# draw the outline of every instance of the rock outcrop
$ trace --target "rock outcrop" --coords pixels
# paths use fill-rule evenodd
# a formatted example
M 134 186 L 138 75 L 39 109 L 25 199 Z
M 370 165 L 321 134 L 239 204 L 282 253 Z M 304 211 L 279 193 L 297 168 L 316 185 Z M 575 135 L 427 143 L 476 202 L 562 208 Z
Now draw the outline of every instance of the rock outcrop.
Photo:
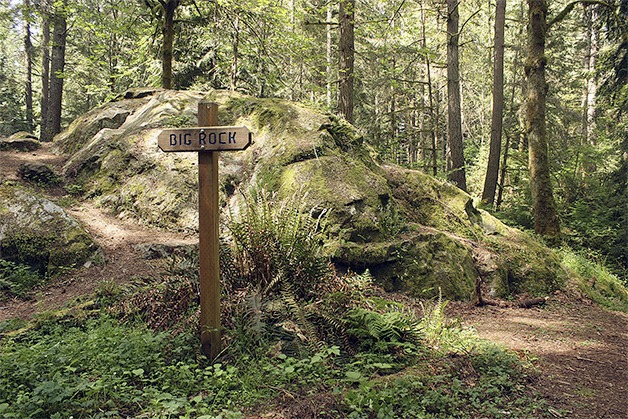
M 0 187 L 0 259 L 8 260 L 27 265 L 45 275 L 54 275 L 61 272 L 65 269 L 80 266 L 96 256 L 98 250 L 91 237 L 84 229 L 59 206 L 48 200 L 34 195 L 17 186 L 3 183 Z
M 368 269 L 387 289 L 402 290 L 416 296 L 435 296 L 441 291 L 448 298 L 473 299 L 478 280 L 487 292 L 501 296 L 516 292 L 542 294 L 559 287 L 564 275 L 558 259 L 551 251 L 520 231 L 507 227 L 486 212 L 475 209 L 470 196 L 451 185 L 420 172 L 380 163 L 354 127 L 337 118 L 289 101 L 253 98 L 221 91 L 201 92 L 156 90 L 141 94 L 122 95 L 120 100 L 102 105 L 79 118 L 63 133 L 56 137 L 55 146 L 71 156 L 64 168 L 66 182 L 80 185 L 86 196 L 122 217 L 131 217 L 146 223 L 175 230 L 192 231 L 197 228 L 197 153 L 162 153 L 157 146 L 157 136 L 163 127 L 197 126 L 197 104 L 202 98 L 218 102 L 220 125 L 244 125 L 254 132 L 254 144 L 244 151 L 220 153 L 221 207 L 237 206 L 236 190 L 254 185 L 275 193 L 279 199 L 301 192 L 314 215 L 328 209 L 326 251 L 338 266 L 358 271 Z
M 37 137 L 32 134 L 25 132 L 18 132 L 5 139 L 0 139 L 0 150 L 13 150 L 25 152 L 30 151 L 36 150 L 41 147 L 41 143 L 39 142 Z

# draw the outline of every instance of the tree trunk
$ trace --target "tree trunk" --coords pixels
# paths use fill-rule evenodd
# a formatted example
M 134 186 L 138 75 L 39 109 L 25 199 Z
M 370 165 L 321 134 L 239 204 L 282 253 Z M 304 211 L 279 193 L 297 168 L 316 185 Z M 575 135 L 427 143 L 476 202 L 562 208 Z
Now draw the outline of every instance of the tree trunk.
M 459 36 L 458 29 L 459 23 L 458 0 L 447 0 L 448 13 L 447 18 L 447 60 L 448 100 L 448 122 L 449 144 L 450 151 L 449 156 L 450 161 L 448 179 L 461 189 L 466 191 L 466 177 L 463 150 L 461 106 L 459 66 Z
M 233 24 L 234 28 L 233 47 L 233 57 L 231 73 L 231 80 L 230 89 L 233 93 L 236 90 L 237 86 L 238 62 L 239 54 L 238 50 L 239 46 L 240 26 L 239 16 L 236 16 Z
M 495 204 L 495 210 L 499 211 L 501 204 L 508 174 L 507 165 L 510 149 L 518 148 L 523 136 L 519 130 L 514 128 L 516 124 L 521 124 L 522 118 L 515 114 L 515 98 L 518 87 L 523 86 L 518 81 L 519 69 L 521 64 L 520 59 L 522 49 L 520 46 L 523 44 L 515 43 L 514 48 L 515 52 L 512 63 L 512 79 L 511 83 L 508 118 L 506 119 L 507 127 L 504 131 L 506 139 L 500 171 L 500 178 L 498 182 L 498 195 Z M 525 5 L 521 2 L 519 12 L 516 18 L 520 21 L 524 21 L 525 11 Z M 516 40 L 524 40 L 525 25 L 520 25 Z M 518 136 L 514 142 L 508 132 L 516 132 Z M 525 97 L 524 90 L 523 88 L 521 97 Z M 521 109 L 518 113 L 520 115 L 524 113 Z
M 530 183 L 535 230 L 537 234 L 552 237 L 560 236 L 560 228 L 550 178 L 546 124 L 546 96 L 548 88 L 545 77 L 546 58 L 545 51 L 547 8 L 546 0 L 528 0 L 528 34 L 527 57 L 525 65 L 525 72 L 527 80 L 527 88 L 525 108 L 526 112 L 525 125 L 527 135 L 529 154 Z
M 46 131 L 44 137 L 44 141 L 52 141 L 53 137 L 61 131 L 62 100 L 65 62 L 65 52 L 67 32 L 66 10 L 65 12 L 66 2 L 57 3 L 54 11 L 53 18 L 52 51 L 50 67 L 51 76 L 50 81 L 49 99 Z
M 596 145 L 595 131 L 596 123 L 595 117 L 597 94 L 596 65 L 599 50 L 598 33 L 595 23 L 598 18 L 598 5 L 586 5 L 584 10 L 585 22 L 587 29 L 587 46 L 588 48 L 585 65 L 585 69 L 587 76 L 585 91 L 584 95 L 583 118 L 584 126 L 583 128 L 585 143 L 591 145 Z
M 331 112 L 332 106 L 332 27 L 331 23 L 332 19 L 332 9 L 331 2 L 329 2 L 326 8 L 326 57 L 326 101 L 327 107 Z
M 339 5 L 339 25 L 340 29 L 339 50 L 339 87 L 338 106 L 339 114 L 352 124 L 353 120 L 353 105 L 354 71 L 354 30 L 355 0 L 340 0 Z
M 30 0 L 23 0 L 23 15 L 25 26 L 24 40 L 25 56 L 25 68 L 26 72 L 25 83 L 25 97 L 27 130 L 32 133 L 34 131 L 33 112 L 33 100 L 32 77 L 33 48 L 31 38 L 31 29 L 30 25 L 31 17 L 31 5 Z
M 485 181 L 482 196 L 482 202 L 492 205 L 494 202 L 499 170 L 499 161 L 501 152 L 502 130 L 504 99 L 504 38 L 505 18 L 506 0 L 496 0 L 495 27 L 493 69 L 494 74 L 493 93 L 493 102 L 490 145 L 489 156 Z
M 437 176 L 438 170 L 438 161 L 437 156 L 438 152 L 437 141 L 438 116 L 435 107 L 437 105 L 434 100 L 431 72 L 431 63 L 430 54 L 424 54 L 428 92 L 429 113 L 431 148 L 431 164 L 433 176 Z M 422 39 L 421 44 L 423 49 L 427 51 L 425 10 L 423 4 L 421 4 L 421 31 Z
M 162 30 L 163 37 L 162 58 L 162 87 L 165 89 L 173 89 L 173 74 L 172 67 L 174 38 L 175 34 L 174 23 L 175 10 L 179 5 L 179 0 L 160 0 L 164 11 L 164 20 Z
M 48 127 L 48 115 L 50 68 L 50 0 L 42 0 L 41 6 L 42 22 L 42 64 L 41 77 L 42 83 L 41 104 L 40 119 L 41 117 L 40 128 L 40 140 L 44 142 Z
M 499 211 L 502 201 L 505 182 L 506 177 L 507 173 L 507 166 L 509 154 L 510 144 L 510 137 L 506 133 L 506 140 L 502 158 L 502 161 L 500 170 L 499 183 L 495 205 L 495 211 Z

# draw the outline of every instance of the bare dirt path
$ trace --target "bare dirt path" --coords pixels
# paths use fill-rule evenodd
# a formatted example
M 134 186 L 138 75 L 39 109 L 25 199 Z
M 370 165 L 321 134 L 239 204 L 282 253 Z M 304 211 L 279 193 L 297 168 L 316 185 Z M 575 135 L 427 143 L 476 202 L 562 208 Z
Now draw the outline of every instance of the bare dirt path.
M 463 324 L 473 326 L 481 336 L 511 349 L 534 362 L 540 376 L 529 384 L 557 409 L 549 412 L 552 416 L 570 418 L 628 418 L 628 315 L 602 309 L 574 291 L 554 295 L 545 307 L 528 309 L 490 306 L 476 307 L 467 303 L 452 303 L 448 306 L 450 316 L 459 318 Z M 112 216 L 89 202 L 77 202 L 66 210 L 82 223 L 102 249 L 106 263 L 81 268 L 53 281 L 50 285 L 36 292 L 34 299 L 28 301 L 14 300 L 0 303 L 0 321 L 13 318 L 29 318 L 42 311 L 56 309 L 79 297 L 91 294 L 103 284 L 111 283 L 122 284 L 136 277 L 156 276 L 165 266 L 164 260 L 147 260 L 138 249 L 138 244 L 188 244 L 196 242 L 196 238 L 154 229 Z M 17 171 L 20 164 L 26 162 L 40 162 L 59 168 L 65 160 L 64 156 L 53 155 L 49 144 L 42 149 L 28 153 L 0 151 L 0 180 L 18 180 Z M 59 198 L 63 191 L 55 190 L 51 199 Z
M 538 378 L 530 384 L 537 391 L 553 406 L 559 409 L 552 412 L 556 417 L 577 418 L 628 418 L 628 314 L 602 309 L 589 300 L 578 295 L 577 290 L 558 294 L 551 298 L 545 307 L 528 309 L 518 308 L 504 308 L 492 306 L 478 307 L 460 303 L 451 304 L 449 314 L 460 318 L 463 324 L 474 327 L 480 336 L 514 350 L 522 356 L 532 360 L 539 373 Z

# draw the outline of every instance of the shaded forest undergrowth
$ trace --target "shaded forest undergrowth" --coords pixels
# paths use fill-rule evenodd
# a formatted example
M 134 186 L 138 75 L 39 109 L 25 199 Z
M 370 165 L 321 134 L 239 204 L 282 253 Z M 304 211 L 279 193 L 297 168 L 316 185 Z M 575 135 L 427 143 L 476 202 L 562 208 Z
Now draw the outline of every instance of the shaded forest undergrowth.
M 249 197 L 248 214 L 230 220 L 229 234 L 234 244 L 223 255 L 223 315 L 225 351 L 213 362 L 199 354 L 196 269 L 193 252 L 172 258 L 148 260 L 136 245 L 162 243 L 190 244 L 194 239 L 148 230 L 107 215 L 85 203 L 71 202 L 72 213 L 83 222 L 102 246 L 106 263 L 82 268 L 58 277 L 26 294 L 26 299 L 13 298 L 0 303 L 1 358 L 0 367 L 0 411 L 4 417 L 45 416 L 58 417 L 153 416 L 215 417 L 623 417 L 627 411 L 625 378 L 628 316 L 600 308 L 573 288 L 551 296 L 543 307 L 524 309 L 504 302 L 503 306 L 475 307 L 467 303 L 420 301 L 381 291 L 367 275 L 337 275 L 314 250 L 316 228 L 290 204 L 271 213 L 262 196 Z

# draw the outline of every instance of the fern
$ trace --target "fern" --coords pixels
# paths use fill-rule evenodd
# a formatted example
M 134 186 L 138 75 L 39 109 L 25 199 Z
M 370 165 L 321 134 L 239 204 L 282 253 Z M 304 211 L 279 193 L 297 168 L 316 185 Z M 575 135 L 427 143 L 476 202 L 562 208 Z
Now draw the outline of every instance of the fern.
M 295 285 L 295 293 L 299 298 L 306 299 L 313 297 L 312 291 L 316 284 L 331 274 L 331 270 L 328 261 L 321 253 L 320 226 L 321 216 L 314 218 L 304 207 L 304 194 L 295 194 L 289 199 L 279 202 L 276 195 L 252 188 L 248 193 L 242 193 L 238 213 L 230 212 L 227 226 L 233 245 L 232 252 L 241 272 L 250 284 L 265 290 L 265 294 L 271 294 L 279 289 L 278 282 L 289 281 Z

